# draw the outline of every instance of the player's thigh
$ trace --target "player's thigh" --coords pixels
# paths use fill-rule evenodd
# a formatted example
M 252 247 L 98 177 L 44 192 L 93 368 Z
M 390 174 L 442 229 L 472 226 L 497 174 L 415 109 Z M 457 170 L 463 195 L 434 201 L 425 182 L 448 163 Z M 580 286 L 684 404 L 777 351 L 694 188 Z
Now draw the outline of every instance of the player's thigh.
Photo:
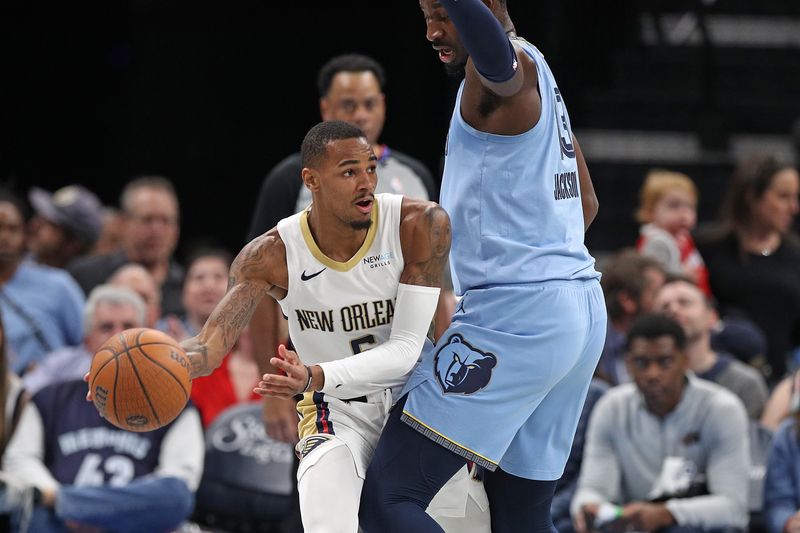
M 605 319 L 592 321 L 591 317 L 584 317 L 589 324 L 583 347 L 574 363 L 547 392 L 528 419 L 520 428 L 501 461 L 501 468 L 511 474 L 525 478 L 539 480 L 552 480 L 560 478 L 570 452 L 574 435 L 593 374 L 597 364 L 605 337 Z
M 358 474 L 353 454 L 345 444 L 336 440 L 330 440 L 302 460 L 298 472 L 298 489 L 303 526 L 306 533 L 356 533 L 358 529 L 358 513 L 363 481 Z

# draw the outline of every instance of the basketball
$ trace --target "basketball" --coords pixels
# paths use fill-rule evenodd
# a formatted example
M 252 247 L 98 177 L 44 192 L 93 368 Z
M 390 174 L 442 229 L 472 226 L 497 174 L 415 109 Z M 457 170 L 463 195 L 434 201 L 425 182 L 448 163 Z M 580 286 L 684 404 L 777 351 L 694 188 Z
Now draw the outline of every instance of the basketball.
M 89 375 L 89 387 L 93 397 L 93 403 L 103 417 L 119 428 L 136 432 L 155 430 L 173 421 L 185 407 L 191 391 L 190 366 L 189 359 L 178 343 L 165 333 L 150 328 L 136 328 L 126 330 L 108 339 L 93 357 Z

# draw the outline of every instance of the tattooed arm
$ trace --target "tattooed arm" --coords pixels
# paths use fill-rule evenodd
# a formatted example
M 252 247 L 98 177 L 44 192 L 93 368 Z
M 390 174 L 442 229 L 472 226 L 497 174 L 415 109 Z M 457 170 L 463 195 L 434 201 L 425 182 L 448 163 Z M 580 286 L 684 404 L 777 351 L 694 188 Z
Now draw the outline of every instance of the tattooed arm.
M 437 305 L 442 279 L 442 271 L 449 253 L 451 234 L 449 218 L 445 211 L 435 203 L 409 200 L 405 198 L 401 213 L 400 235 L 405 263 L 399 282 L 390 336 L 387 341 L 367 351 L 310 367 L 312 379 L 309 389 L 346 399 L 401 385 L 418 360 Z M 267 375 L 259 385 L 257 392 L 271 396 L 288 397 L 303 389 L 307 381 L 306 370 L 293 353 L 283 350 L 283 360 L 275 358 L 271 362 L 278 368 L 286 372 L 287 376 Z
M 268 293 L 280 299 L 282 290 L 285 295 L 286 277 L 285 248 L 276 231 L 272 231 L 257 238 L 244 247 L 234 261 L 231 267 L 227 293 L 215 308 L 199 334 L 180 343 L 187 353 L 192 365 L 191 374 L 192 378 L 209 374 L 220 365 L 221 361 L 234 345 L 241 332 L 248 323 L 259 301 Z

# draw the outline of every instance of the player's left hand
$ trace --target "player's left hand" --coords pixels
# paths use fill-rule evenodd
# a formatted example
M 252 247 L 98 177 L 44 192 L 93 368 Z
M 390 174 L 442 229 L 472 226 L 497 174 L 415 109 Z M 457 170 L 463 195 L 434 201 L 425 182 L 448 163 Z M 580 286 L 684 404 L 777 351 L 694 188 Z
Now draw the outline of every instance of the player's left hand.
M 264 374 L 254 391 L 261 396 L 268 396 L 288 399 L 304 391 L 308 383 L 308 371 L 305 366 L 294 351 L 286 349 L 285 345 L 280 345 L 278 349 L 278 357 L 270 358 L 270 363 L 277 369 L 282 371 L 287 375 L 269 374 Z

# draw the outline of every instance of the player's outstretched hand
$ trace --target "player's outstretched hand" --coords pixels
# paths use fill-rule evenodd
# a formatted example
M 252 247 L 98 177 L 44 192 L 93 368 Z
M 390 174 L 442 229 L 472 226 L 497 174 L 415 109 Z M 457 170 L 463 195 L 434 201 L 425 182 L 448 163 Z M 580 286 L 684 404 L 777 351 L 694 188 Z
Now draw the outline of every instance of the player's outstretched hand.
M 264 374 L 254 391 L 260 395 L 287 399 L 305 391 L 308 385 L 309 371 L 294 351 L 286 349 L 284 345 L 280 345 L 278 349 L 278 357 L 271 358 L 270 363 L 277 369 L 283 372 L 287 375 L 269 374 Z

